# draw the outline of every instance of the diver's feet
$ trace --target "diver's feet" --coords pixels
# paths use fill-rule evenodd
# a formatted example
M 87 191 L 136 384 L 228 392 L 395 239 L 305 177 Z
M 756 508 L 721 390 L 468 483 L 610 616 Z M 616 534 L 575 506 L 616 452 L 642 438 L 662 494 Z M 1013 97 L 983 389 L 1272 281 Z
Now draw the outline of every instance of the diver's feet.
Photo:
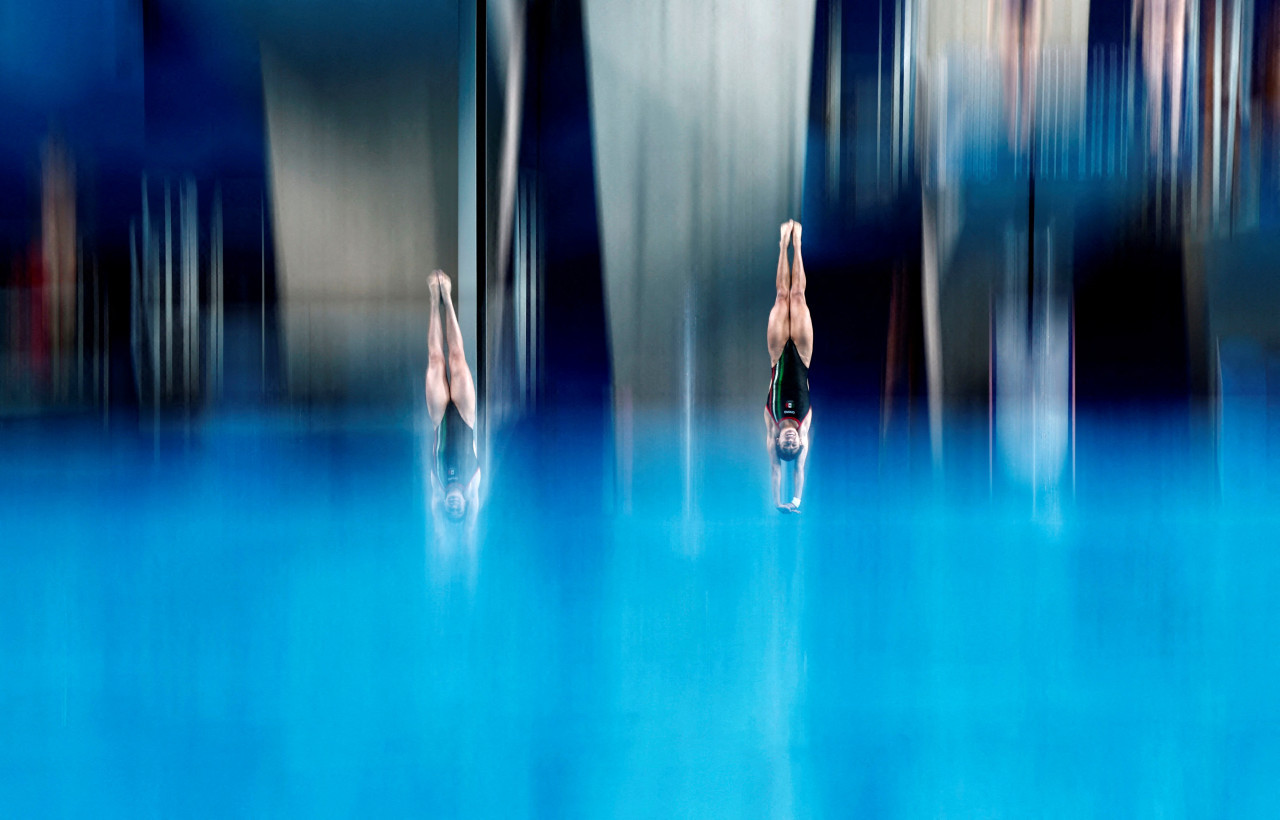
M 790 221 L 791 229 L 791 236 L 793 245 L 797 247 L 801 244 L 802 227 L 799 222 L 792 220 Z
M 440 291 L 444 299 L 451 299 L 451 278 L 444 272 L 438 269 L 437 273 L 437 280 L 439 284 Z
M 792 221 L 789 220 L 781 224 L 780 229 L 781 238 L 780 239 L 780 247 L 784 248 L 787 247 L 791 237 L 791 231 Z
M 439 277 L 442 272 L 438 270 L 433 270 L 428 277 L 428 282 L 429 292 L 432 300 L 438 300 L 440 292 L 440 288 Z

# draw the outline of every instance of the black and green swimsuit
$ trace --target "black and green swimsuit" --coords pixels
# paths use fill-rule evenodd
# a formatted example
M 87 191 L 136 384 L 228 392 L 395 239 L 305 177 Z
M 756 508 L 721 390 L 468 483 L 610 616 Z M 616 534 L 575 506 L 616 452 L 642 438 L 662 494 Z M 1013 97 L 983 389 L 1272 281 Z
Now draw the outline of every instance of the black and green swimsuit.
M 789 417 L 802 426 L 810 411 L 810 404 L 808 378 L 808 369 L 799 355 L 793 340 L 788 339 L 779 359 L 773 366 L 772 379 L 767 399 L 766 406 L 776 426 Z
M 455 483 L 467 487 L 479 468 L 474 445 L 474 431 L 463 419 L 455 404 L 451 400 L 436 431 L 435 452 L 436 456 L 434 468 L 441 485 L 446 488 Z

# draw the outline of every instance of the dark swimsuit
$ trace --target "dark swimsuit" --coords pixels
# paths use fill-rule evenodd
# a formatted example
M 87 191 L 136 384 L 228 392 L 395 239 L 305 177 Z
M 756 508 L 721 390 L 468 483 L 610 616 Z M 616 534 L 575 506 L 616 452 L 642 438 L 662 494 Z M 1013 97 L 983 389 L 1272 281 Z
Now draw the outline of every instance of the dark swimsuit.
M 810 411 L 810 404 L 808 378 L 808 369 L 799 355 L 793 340 L 789 338 L 779 359 L 774 365 L 766 406 L 775 424 L 779 426 L 784 419 L 793 419 L 801 426 Z
M 455 404 L 450 400 L 440 424 L 436 430 L 436 456 L 434 470 L 443 487 L 447 488 L 455 482 L 467 487 L 479 468 L 474 447 L 474 431 L 463 419 Z

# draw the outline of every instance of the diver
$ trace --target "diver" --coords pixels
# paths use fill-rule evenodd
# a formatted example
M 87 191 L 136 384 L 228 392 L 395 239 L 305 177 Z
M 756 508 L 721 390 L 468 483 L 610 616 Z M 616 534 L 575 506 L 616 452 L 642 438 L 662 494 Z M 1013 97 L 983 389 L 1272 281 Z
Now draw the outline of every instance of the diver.
M 770 455 L 773 502 L 783 513 L 799 513 L 804 484 L 805 466 L 809 450 L 809 434 L 812 418 L 809 396 L 808 372 L 813 340 L 812 320 L 805 296 L 806 281 L 801 254 L 801 224 L 789 219 L 781 225 L 780 253 L 777 267 L 775 304 L 770 312 L 767 330 L 767 343 L 772 365 L 772 377 L 765 407 L 766 447 Z M 782 461 L 794 462 L 793 495 L 787 503 L 781 502 Z M 794 263 L 789 268 L 787 248 L 789 243 L 793 246 Z
M 428 412 L 435 431 L 434 457 L 432 467 L 432 506 L 454 521 L 474 520 L 479 502 L 480 467 L 476 449 L 475 434 L 477 401 L 473 378 L 466 362 L 462 335 L 451 299 L 451 281 L 443 271 L 434 270 L 429 283 L 431 306 L 428 334 L 429 359 L 425 387 Z M 443 301 L 447 329 L 442 328 L 440 305 Z M 447 336 L 449 353 L 446 358 L 444 342 Z

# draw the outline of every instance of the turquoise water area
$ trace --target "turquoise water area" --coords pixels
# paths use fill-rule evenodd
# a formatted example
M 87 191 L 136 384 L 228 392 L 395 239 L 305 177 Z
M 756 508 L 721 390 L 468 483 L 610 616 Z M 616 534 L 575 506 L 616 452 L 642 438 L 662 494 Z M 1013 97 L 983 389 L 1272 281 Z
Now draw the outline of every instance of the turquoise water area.
M 495 443 L 487 504 L 473 537 L 433 526 L 425 506 L 424 431 L 411 417 L 319 424 L 286 416 L 252 415 L 129 434 L 49 420 L 0 427 L 3 574 L 0 583 L 0 805 L 7 816 L 812 817 L 1031 816 L 1046 817 L 1265 816 L 1277 805 L 1280 738 L 1277 517 L 1271 454 L 1237 431 L 1268 422 L 1265 406 L 1245 404 L 1202 426 L 1179 413 L 1081 418 L 1074 464 L 1030 487 L 1004 475 L 986 443 L 986 419 L 954 431 L 940 472 L 919 442 L 880 443 L 874 412 L 827 409 L 802 516 L 778 516 L 767 503 L 767 470 L 754 411 L 705 425 L 687 449 L 663 421 L 638 425 L 626 476 L 608 451 L 564 418 L 556 430 L 524 430 Z

